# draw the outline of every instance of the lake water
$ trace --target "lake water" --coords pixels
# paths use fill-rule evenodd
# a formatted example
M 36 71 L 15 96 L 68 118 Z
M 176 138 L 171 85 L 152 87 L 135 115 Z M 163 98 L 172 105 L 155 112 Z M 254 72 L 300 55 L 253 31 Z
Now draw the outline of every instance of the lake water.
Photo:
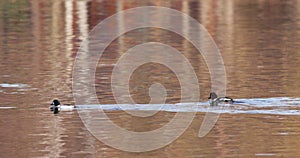
M 0 128 L 0 157 L 298 157 L 300 153 L 300 84 L 300 70 L 300 1 L 295 0 L 285 1 L 276 0 L 272 1 L 264 0 L 256 1 L 246 0 L 228 1 L 224 0 L 218 1 L 209 0 L 205 1 L 150 1 L 116 1 L 94 0 L 87 1 L 59 0 L 48 1 L 30 0 L 0 1 Z M 105 111 L 109 119 L 119 126 L 130 131 L 142 132 L 154 130 L 162 127 L 174 118 L 176 114 L 189 114 L 195 112 L 195 116 L 191 123 L 181 136 L 166 146 L 148 152 L 130 152 L 119 150 L 104 143 L 91 134 L 80 118 L 78 111 L 63 111 L 56 115 L 49 111 L 50 102 L 56 97 L 64 104 L 75 104 L 72 91 L 73 71 L 74 62 L 81 43 L 98 23 L 119 11 L 142 6 L 162 6 L 177 10 L 193 17 L 205 27 L 216 43 L 222 55 L 226 72 L 226 95 L 237 99 L 242 104 L 226 105 L 219 109 L 212 109 L 208 106 L 207 97 L 211 90 L 211 79 L 207 64 L 196 48 L 187 39 L 165 29 L 155 28 L 143 28 L 132 30 L 115 39 L 105 50 L 98 63 L 95 75 L 95 90 L 100 104 L 106 104 Z M 182 104 L 178 104 L 181 100 L 181 89 L 179 80 L 172 70 L 162 64 L 150 63 L 142 65 L 132 73 L 128 83 L 131 96 L 136 103 L 145 104 L 150 103 L 149 90 L 154 83 L 159 83 L 166 88 L 166 104 L 159 112 L 150 117 L 137 117 L 127 113 L 133 111 L 148 112 L 160 109 L 151 105 L 127 109 L 123 111 L 116 107 L 116 101 L 112 92 L 111 77 L 113 69 L 117 61 L 128 49 L 146 42 L 160 42 L 175 48 L 185 56 L 195 71 L 200 89 L 199 102 Z M 205 137 L 198 137 L 200 126 L 207 111 L 220 115 L 215 125 Z M 186 22 L 182 21 L 182 30 L 191 34 L 198 33 Z M 137 19 L 119 19 L 118 28 L 122 30 L 124 23 L 134 23 Z M 149 16 L 158 18 L 166 15 L 156 12 L 149 12 Z M 178 132 L 176 127 L 170 129 L 166 135 Z M 190 109 L 189 104 L 199 106 L 198 110 Z M 177 20 L 170 17 L 165 19 L 172 21 Z M 103 130 L 110 128 L 102 125 Z M 141 14 L 141 19 L 148 15 Z M 100 122 L 106 123 L 105 117 Z M 83 68 L 82 73 L 89 71 Z M 176 66 L 182 67 L 179 62 Z M 117 26 L 111 26 L 112 30 Z

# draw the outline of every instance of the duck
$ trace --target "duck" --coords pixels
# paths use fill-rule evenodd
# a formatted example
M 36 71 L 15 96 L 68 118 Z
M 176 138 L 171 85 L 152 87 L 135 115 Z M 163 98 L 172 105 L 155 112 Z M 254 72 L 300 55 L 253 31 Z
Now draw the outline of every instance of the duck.
M 229 97 L 218 97 L 216 93 L 215 92 L 211 92 L 209 97 L 208 97 L 210 104 L 210 106 L 217 106 L 219 102 L 220 103 L 227 103 L 231 104 L 235 101 L 231 98 Z
M 59 101 L 56 99 L 54 99 L 50 105 L 50 111 L 53 111 L 54 114 L 57 114 L 61 111 L 69 110 L 73 110 L 75 107 L 76 106 L 61 105 L 60 101 Z

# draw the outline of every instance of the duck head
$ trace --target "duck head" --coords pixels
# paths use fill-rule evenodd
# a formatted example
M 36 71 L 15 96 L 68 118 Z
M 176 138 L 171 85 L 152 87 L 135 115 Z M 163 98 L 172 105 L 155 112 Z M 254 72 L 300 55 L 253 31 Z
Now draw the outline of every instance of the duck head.
M 49 105 L 56 106 L 60 105 L 60 102 L 59 101 L 55 99 L 56 100 L 52 100 L 54 101 Z
M 219 97 L 217 95 L 215 92 L 211 92 L 209 97 L 208 98 L 208 99 L 212 99 L 213 100 Z

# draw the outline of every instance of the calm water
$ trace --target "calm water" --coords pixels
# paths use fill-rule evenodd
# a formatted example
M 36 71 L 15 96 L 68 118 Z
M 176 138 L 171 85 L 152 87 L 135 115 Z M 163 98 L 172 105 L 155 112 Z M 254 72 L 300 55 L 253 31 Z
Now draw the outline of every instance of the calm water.
M 31 0 L 5 0 L 0 3 L 0 107 L 16 107 L 7 109 L 0 108 L 0 157 L 284 157 L 296 157 L 300 155 L 300 115 L 289 115 L 274 113 L 222 113 L 217 123 L 208 135 L 202 139 L 198 137 L 199 128 L 203 120 L 205 112 L 198 112 L 192 123 L 184 133 L 172 143 L 162 148 L 152 151 L 140 153 L 125 152 L 106 145 L 91 135 L 85 127 L 76 111 L 63 112 L 55 116 L 49 111 L 48 106 L 53 98 L 57 98 L 66 104 L 74 104 L 72 89 L 72 70 L 77 51 L 81 43 L 91 29 L 108 16 L 122 10 L 140 6 L 164 6 L 178 10 L 191 16 L 203 24 L 216 42 L 222 54 L 226 69 L 227 81 L 227 95 L 236 98 L 264 98 L 283 97 L 300 98 L 300 73 L 298 69 L 300 65 L 300 1 L 295 0 L 285 1 L 254 1 L 250 0 L 222 1 L 118 1 L 92 0 L 88 2 L 84 1 L 60 0 L 47 1 Z M 178 35 L 162 29 L 154 28 L 145 28 L 131 31 L 114 40 L 106 49 L 98 65 L 96 73 L 96 83 L 97 97 L 102 104 L 111 104 L 116 103 L 111 90 L 111 75 L 114 65 L 122 54 L 131 47 L 146 42 L 161 42 L 171 46 L 182 52 L 192 65 L 199 80 L 201 101 L 206 101 L 210 90 L 211 83 L 208 68 L 203 58 L 191 43 Z M 137 103 L 148 103 L 150 99 L 148 92 L 151 85 L 157 81 L 167 88 L 167 103 L 180 103 L 180 85 L 178 80 L 171 70 L 160 64 L 149 63 L 138 68 L 131 76 L 129 86 L 132 97 Z M 108 116 L 118 125 L 134 131 L 145 131 L 159 128 L 173 118 L 174 112 L 160 112 L 150 118 L 141 118 L 135 117 L 118 110 L 107 111 Z M 299 110 L 300 100 L 289 106 L 295 110 Z M 265 108 L 272 111 L 273 106 L 264 107 L 264 102 L 258 102 L 259 108 Z M 193 33 L 193 29 L 185 24 L 183 29 Z M 150 13 L 156 16 L 164 16 L 157 13 Z

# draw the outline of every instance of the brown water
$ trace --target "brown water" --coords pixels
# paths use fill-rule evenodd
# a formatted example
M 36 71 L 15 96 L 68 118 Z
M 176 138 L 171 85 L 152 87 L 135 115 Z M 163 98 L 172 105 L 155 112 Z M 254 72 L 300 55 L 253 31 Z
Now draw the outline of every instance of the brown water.
M 300 97 L 300 73 L 298 69 L 300 65 L 300 1 L 295 0 L 285 1 L 254 1 L 250 0 L 244 1 L 140 1 L 108 1 L 92 0 L 88 2 L 84 1 L 61 0 L 45 1 L 34 0 L 26 1 L 17 0 L 11 1 L 5 0 L 0 3 L 0 107 L 17 107 L 13 109 L 0 109 L 0 157 L 296 157 L 300 155 L 300 117 L 295 115 L 239 114 L 221 114 L 217 123 L 209 134 L 203 138 L 198 138 L 198 130 L 205 114 L 199 112 L 185 133 L 172 143 L 167 146 L 153 151 L 138 153 L 125 152 L 106 145 L 92 136 L 83 124 L 76 111 L 62 112 L 58 115 L 54 115 L 49 111 L 48 106 L 53 98 L 59 98 L 62 103 L 74 104 L 72 92 L 72 70 L 77 51 L 81 42 L 92 28 L 104 19 L 120 10 L 147 5 L 169 7 L 183 12 L 191 16 L 203 24 L 216 42 L 222 54 L 226 69 L 227 77 L 227 95 L 236 98 Z M 179 50 L 186 56 L 193 67 L 199 80 L 201 99 L 205 100 L 210 90 L 210 78 L 208 69 L 203 58 L 188 41 L 176 34 L 162 29 L 152 28 L 145 28 L 128 32 L 112 42 L 103 55 L 97 68 L 96 79 L 96 87 L 98 98 L 102 104 L 115 103 L 111 90 L 110 82 L 113 65 L 126 50 L 138 44 L 152 41 L 165 43 Z M 168 95 L 167 103 L 176 103 L 180 101 L 180 86 L 178 80 L 171 70 L 162 65 L 150 63 L 142 66 L 134 72 L 130 80 L 130 89 L 133 99 L 138 103 L 149 103 L 148 89 L 154 82 L 158 82 L 166 87 Z M 160 112 L 153 117 L 141 119 L 129 115 L 121 111 L 108 111 L 108 116 L 119 125 L 135 131 L 143 131 L 155 129 L 167 122 L 173 117 L 174 113 L 166 112 Z M 192 32 L 193 28 L 187 27 L 183 28 Z

